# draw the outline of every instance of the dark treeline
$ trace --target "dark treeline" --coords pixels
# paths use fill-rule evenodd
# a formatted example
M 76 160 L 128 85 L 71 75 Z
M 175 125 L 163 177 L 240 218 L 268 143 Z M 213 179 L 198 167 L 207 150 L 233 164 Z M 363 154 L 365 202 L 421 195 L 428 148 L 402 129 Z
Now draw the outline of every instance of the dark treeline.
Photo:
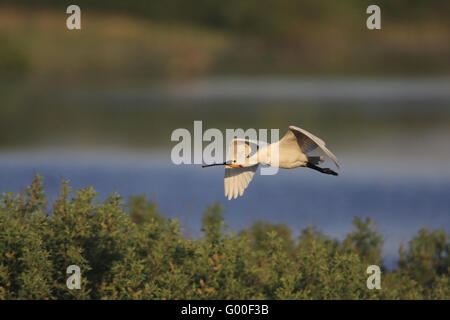
M 348 19 L 352 20 L 364 18 L 365 8 L 374 3 L 370 1 L 352 0 L 343 2 L 328 0 L 319 1 L 315 0 L 249 0 L 243 1 L 237 0 L 221 1 L 199 0 L 174 0 L 158 1 L 136 0 L 125 1 L 117 0 L 101 0 L 97 1 L 79 0 L 76 4 L 86 10 L 93 10 L 105 13 L 116 13 L 129 14 L 169 22 L 181 22 L 242 33 L 280 34 L 294 32 L 298 28 L 307 24 L 336 23 L 340 25 L 348 23 Z M 444 0 L 437 0 L 430 2 L 415 0 L 400 0 L 396 1 L 378 1 L 377 4 L 383 8 L 383 18 L 402 22 L 414 20 L 436 20 L 448 21 L 449 2 Z M 18 4 L 31 8 L 41 9 L 46 8 L 66 8 L 68 4 L 57 0 L 42 0 L 38 1 L 16 0 L 7 0 L 3 3 Z

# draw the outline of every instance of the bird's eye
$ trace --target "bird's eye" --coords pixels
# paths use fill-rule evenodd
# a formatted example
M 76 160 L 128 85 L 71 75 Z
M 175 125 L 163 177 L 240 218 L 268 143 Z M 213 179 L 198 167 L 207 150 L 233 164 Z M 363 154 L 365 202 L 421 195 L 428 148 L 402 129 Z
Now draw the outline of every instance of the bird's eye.
M 236 163 L 236 160 L 233 160 L 233 163 Z

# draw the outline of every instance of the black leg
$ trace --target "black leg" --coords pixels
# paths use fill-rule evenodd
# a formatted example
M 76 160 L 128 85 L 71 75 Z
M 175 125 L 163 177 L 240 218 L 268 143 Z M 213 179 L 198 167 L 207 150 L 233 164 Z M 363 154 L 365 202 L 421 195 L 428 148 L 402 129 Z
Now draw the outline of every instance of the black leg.
M 307 167 L 320 172 L 322 173 L 329 174 L 333 175 L 338 176 L 338 174 L 332 170 L 328 168 L 322 168 L 317 166 L 313 164 L 308 162 L 306 165 Z

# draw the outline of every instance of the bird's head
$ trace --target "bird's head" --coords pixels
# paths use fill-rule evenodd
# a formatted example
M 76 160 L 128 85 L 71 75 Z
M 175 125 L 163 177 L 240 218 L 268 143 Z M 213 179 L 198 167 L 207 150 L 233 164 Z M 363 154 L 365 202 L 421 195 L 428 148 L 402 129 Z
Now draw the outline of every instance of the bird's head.
M 229 164 L 226 164 L 226 167 L 231 168 L 242 168 L 245 166 L 242 164 L 237 163 L 237 160 L 231 160 L 233 161 Z
M 226 166 L 230 168 L 240 168 L 251 167 L 259 163 L 252 157 L 250 158 L 248 157 L 241 160 L 239 159 L 235 160 L 237 159 L 232 160 L 230 163 L 229 162 Z

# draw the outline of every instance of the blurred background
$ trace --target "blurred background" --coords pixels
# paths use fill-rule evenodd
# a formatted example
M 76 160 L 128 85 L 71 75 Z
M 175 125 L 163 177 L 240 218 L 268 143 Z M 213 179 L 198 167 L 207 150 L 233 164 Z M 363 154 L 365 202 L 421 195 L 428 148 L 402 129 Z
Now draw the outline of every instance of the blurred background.
M 226 220 L 232 229 L 238 230 L 260 220 L 289 224 L 294 232 L 312 224 L 331 237 L 341 238 L 350 230 L 353 216 L 369 217 L 377 222 L 379 231 L 385 236 L 384 255 L 388 266 L 394 265 L 400 243 L 410 239 L 421 227 L 450 229 L 450 1 L 376 1 L 381 8 L 381 30 L 368 30 L 366 9 L 373 1 L 289 0 L 205 1 L 168 0 L 164 1 L 76 1 L 81 8 L 81 30 L 68 31 L 66 24 L 68 3 L 54 0 L 3 0 L 0 6 L 0 192 L 21 191 L 30 183 L 35 172 L 44 175 L 49 201 L 56 199 L 62 179 L 69 179 L 74 189 L 93 185 L 102 199 L 115 190 L 126 197 L 143 193 L 158 204 L 163 215 L 179 219 L 187 236 L 195 237 L 200 228 L 201 212 L 212 202 L 221 202 L 226 211 Z M 193 131 L 193 120 L 203 120 L 203 128 L 279 128 L 281 136 L 290 124 L 302 127 L 324 139 L 329 147 L 341 160 L 343 166 L 338 179 L 304 169 L 282 171 L 276 176 L 256 176 L 242 198 L 228 202 L 223 195 L 223 168 L 202 169 L 199 165 L 174 166 L 170 160 L 171 132 L 179 127 Z

